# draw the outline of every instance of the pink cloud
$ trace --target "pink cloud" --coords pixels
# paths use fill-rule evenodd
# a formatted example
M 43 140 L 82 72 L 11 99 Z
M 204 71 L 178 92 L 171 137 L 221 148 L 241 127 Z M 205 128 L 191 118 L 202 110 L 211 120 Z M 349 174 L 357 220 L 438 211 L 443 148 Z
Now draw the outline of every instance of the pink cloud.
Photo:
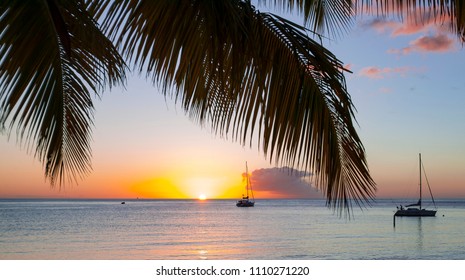
M 379 33 L 384 33 L 388 31 L 393 29 L 397 29 L 400 24 L 401 26 L 401 23 L 389 20 L 381 19 L 377 18 L 375 19 L 370 21 L 363 26 L 370 28 L 371 28 L 378 32 Z
M 373 79 L 382 79 L 389 75 L 396 74 L 401 76 L 404 77 L 408 74 L 414 72 L 419 72 L 424 71 L 421 69 L 407 66 L 401 67 L 390 68 L 390 67 L 381 68 L 373 66 L 369 66 L 364 68 L 359 71 L 359 75 Z
M 363 25 L 366 27 L 373 29 L 379 33 L 390 33 L 391 37 L 396 37 L 404 35 L 411 35 L 419 33 L 425 32 L 431 29 L 437 30 L 438 29 L 434 26 L 434 22 L 426 21 L 420 24 L 413 22 L 405 22 L 403 23 L 398 21 L 383 19 L 375 19 Z
M 433 52 L 442 53 L 451 51 L 455 50 L 455 41 L 444 34 L 437 34 L 432 36 L 423 36 L 417 39 L 410 42 L 408 47 L 400 49 L 394 49 L 388 50 L 388 53 L 401 54 L 405 55 L 414 52 L 422 52 L 424 53 L 429 52 Z
M 380 68 L 369 66 L 371 67 L 366 67 L 362 69 L 359 73 L 359 75 L 374 79 L 379 79 L 383 78 L 383 75 L 381 75 L 387 71 Z
M 400 49 L 391 49 L 387 52 L 400 55 L 406 55 L 415 52 L 447 52 L 455 50 L 455 41 L 450 34 L 451 19 L 450 16 L 445 15 L 440 18 L 434 19 L 432 10 L 424 9 L 418 9 L 413 12 L 404 10 L 399 10 L 402 15 L 406 20 L 403 22 L 394 20 L 387 18 L 376 18 L 364 24 L 365 27 L 370 28 L 380 33 L 390 33 L 391 38 L 405 35 L 426 34 L 436 34 L 434 35 L 424 35 L 410 42 L 408 46 Z M 398 13 L 391 11 L 391 15 Z
M 395 37 L 403 35 L 411 35 L 423 32 L 424 32 L 432 27 L 429 25 L 424 25 L 412 24 L 406 23 L 408 24 L 401 24 L 397 25 L 395 29 L 392 30 L 391 36 Z
M 437 34 L 439 35 L 431 36 L 423 36 L 411 42 L 411 46 L 415 49 L 419 51 L 426 52 L 446 52 L 452 49 L 454 45 L 454 41 L 447 36 L 443 34 Z
M 392 89 L 391 88 L 383 87 L 379 89 L 380 92 L 384 94 L 388 94 L 392 92 Z

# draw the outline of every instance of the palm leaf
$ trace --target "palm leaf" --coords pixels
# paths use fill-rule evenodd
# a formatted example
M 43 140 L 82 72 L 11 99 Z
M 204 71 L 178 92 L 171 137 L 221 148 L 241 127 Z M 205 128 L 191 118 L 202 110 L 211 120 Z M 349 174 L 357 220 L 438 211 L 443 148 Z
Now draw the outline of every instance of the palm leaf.
M 248 1 L 130 1 L 118 2 L 111 5 L 103 4 L 94 12 L 105 16 L 104 25 L 110 36 L 118 41 L 124 55 L 135 64 L 139 71 L 147 73 L 154 83 L 162 85 L 165 93 L 180 101 L 188 114 L 201 123 L 210 123 L 215 131 L 223 135 L 231 135 L 243 144 L 252 143 L 256 132 L 264 151 L 270 159 L 284 165 L 297 166 L 313 170 L 317 178 L 316 182 L 325 193 L 329 205 L 339 209 L 349 209 L 352 201 L 358 203 L 370 201 L 374 194 L 374 183 L 368 172 L 363 146 L 353 126 L 353 107 L 345 85 L 341 62 L 319 43 L 311 39 L 303 27 L 275 15 L 257 12 Z
M 0 123 L 3 127 L 8 123 L 8 134 L 15 128 L 21 143 L 27 143 L 28 151 L 35 143 L 35 155 L 45 164 L 45 173 L 53 185 L 58 182 L 61 186 L 66 180 L 74 180 L 90 171 L 91 148 L 89 144 L 93 113 L 93 107 L 90 92 L 97 92 L 107 85 L 111 86 L 122 81 L 124 77 L 124 63 L 112 44 L 101 32 L 80 1 L 67 1 L 39 0 L 23 2 L 10 0 L 0 2 L 0 24 L 3 28 L 0 34 L 0 107 Z
M 288 11 L 297 11 L 303 15 L 305 25 L 313 31 L 322 35 L 327 34 L 335 36 L 348 30 L 354 20 L 355 11 L 354 8 L 354 1 L 350 0 L 271 0 L 258 0 L 259 5 L 273 6 L 277 6 L 282 9 Z

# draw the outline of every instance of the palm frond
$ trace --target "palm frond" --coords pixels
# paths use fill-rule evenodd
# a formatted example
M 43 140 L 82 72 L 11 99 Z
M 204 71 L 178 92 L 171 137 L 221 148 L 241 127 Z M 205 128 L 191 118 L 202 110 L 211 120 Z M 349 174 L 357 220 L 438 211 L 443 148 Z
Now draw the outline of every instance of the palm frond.
M 35 144 L 35 155 L 44 163 L 46 177 L 54 184 L 76 179 L 91 170 L 90 161 L 91 157 L 90 136 L 93 114 L 93 106 L 90 92 L 97 92 L 107 85 L 112 86 L 123 81 L 125 68 L 124 63 L 113 44 L 106 38 L 98 28 L 81 1 L 51 0 L 42 0 L 28 1 L 26 5 L 21 1 L 6 0 L 0 3 L 0 24 L 3 28 L 0 35 L 0 123 L 3 127 L 8 123 L 8 134 L 16 127 L 17 136 L 21 143 L 27 143 L 28 149 Z
M 369 201 L 374 195 L 374 183 L 369 174 L 362 144 L 353 125 L 353 105 L 347 92 L 342 69 L 342 63 L 330 52 L 319 43 L 311 39 L 305 34 L 303 29 L 282 18 L 268 14 L 259 14 L 265 27 L 260 29 L 268 39 L 263 41 L 265 45 L 279 46 L 269 54 L 273 59 L 273 65 L 265 71 L 272 79 L 267 86 L 268 90 L 265 100 L 265 120 L 263 126 L 264 135 L 268 135 L 264 140 L 264 147 L 274 153 L 287 165 L 298 165 L 313 170 L 317 179 L 316 183 L 325 193 L 328 204 L 340 209 L 348 209 L 353 199 L 358 205 L 360 201 Z M 263 69 L 261 65 L 257 65 L 257 69 Z
M 303 15 L 305 25 L 315 32 L 321 35 L 328 34 L 333 37 L 347 31 L 353 22 L 355 13 L 354 10 L 354 1 L 350 0 L 271 0 L 258 0 L 259 5 L 276 6 L 286 11 L 297 11 Z
M 310 169 L 316 174 L 318 186 L 326 193 L 328 205 L 341 209 L 349 209 L 352 201 L 359 203 L 368 202 L 373 196 L 375 187 L 368 171 L 363 146 L 353 126 L 353 106 L 346 89 L 341 62 L 319 43 L 309 37 L 305 28 L 272 14 L 260 13 L 253 8 L 248 1 L 137 1 L 133 0 L 101 6 L 106 8 L 105 25 L 111 36 L 116 36 L 124 55 L 135 62 L 139 71 L 148 73 L 154 82 L 162 85 L 164 92 L 180 101 L 191 117 L 202 123 L 209 122 L 217 133 L 231 135 L 243 144 L 251 143 L 257 130 L 261 145 L 270 159 L 282 164 Z M 125 25 L 119 26 L 123 16 Z

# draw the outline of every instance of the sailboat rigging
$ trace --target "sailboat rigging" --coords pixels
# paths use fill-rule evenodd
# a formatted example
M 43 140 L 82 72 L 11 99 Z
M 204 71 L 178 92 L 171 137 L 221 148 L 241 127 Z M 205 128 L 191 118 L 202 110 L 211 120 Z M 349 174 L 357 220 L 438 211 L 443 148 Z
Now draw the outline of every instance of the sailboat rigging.
M 419 198 L 418 202 L 404 206 L 407 208 L 405 208 L 401 205 L 397 207 L 399 209 L 395 212 L 395 216 L 415 216 L 419 217 L 424 216 L 435 216 L 437 211 L 435 210 L 429 210 L 422 208 L 422 167 L 421 154 L 419 154 L 419 186 L 420 190 L 419 194 Z M 428 182 L 428 186 L 432 201 L 435 206 L 435 204 L 434 199 Z
M 254 196 L 252 188 L 248 171 L 247 162 L 246 163 L 246 195 L 243 194 L 241 199 L 236 202 L 236 206 L 239 207 L 254 207 L 255 202 L 254 200 Z M 251 193 L 252 199 L 249 199 L 249 192 Z

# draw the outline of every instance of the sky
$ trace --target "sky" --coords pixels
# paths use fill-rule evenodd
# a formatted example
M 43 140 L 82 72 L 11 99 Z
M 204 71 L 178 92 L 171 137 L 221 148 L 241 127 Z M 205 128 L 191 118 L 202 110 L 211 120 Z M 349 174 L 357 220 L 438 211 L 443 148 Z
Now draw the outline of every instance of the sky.
M 129 76 L 126 88 L 113 88 L 102 93 L 101 98 L 96 98 L 92 148 L 92 171 L 77 184 L 51 188 L 44 177 L 42 164 L 24 149 L 19 147 L 14 136 L 0 135 L 0 197 L 109 198 L 196 198 L 203 194 L 208 198 L 239 198 L 243 192 L 245 165 L 247 161 L 256 198 L 319 198 L 324 197 L 311 185 L 311 174 L 303 171 L 288 172 L 269 161 L 258 147 L 244 147 L 231 139 L 220 137 L 189 119 L 174 101 L 163 97 L 160 90 L 144 78 L 135 74 Z M 369 17 L 360 17 L 349 31 L 323 44 L 353 72 L 346 74 L 347 86 L 356 109 L 357 130 L 365 147 L 369 169 L 377 185 L 376 198 L 393 198 L 416 197 L 418 192 L 418 154 L 421 153 L 429 183 L 436 198 L 465 198 L 465 84 L 463 73 L 465 51 L 454 35 L 433 24 L 417 25 L 397 22 L 389 19 L 375 20 Z

